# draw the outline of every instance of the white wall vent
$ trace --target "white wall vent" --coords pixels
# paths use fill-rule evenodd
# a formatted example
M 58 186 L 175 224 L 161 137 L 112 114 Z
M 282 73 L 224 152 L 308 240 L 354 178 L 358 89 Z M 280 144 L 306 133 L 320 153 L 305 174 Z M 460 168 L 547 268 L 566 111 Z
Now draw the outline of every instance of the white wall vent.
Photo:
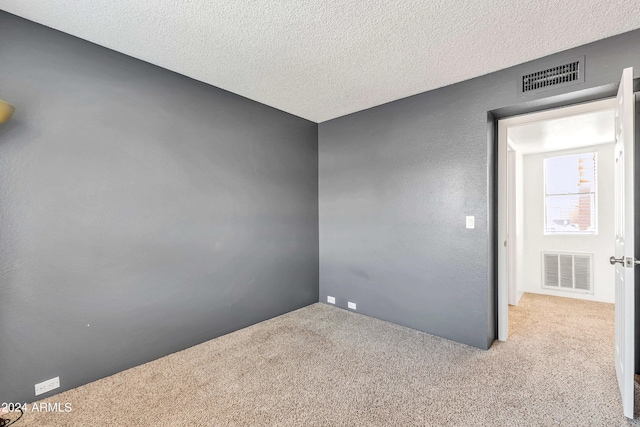
M 584 56 L 572 60 L 560 63 L 551 64 L 545 68 L 527 72 L 520 74 L 518 89 L 518 95 L 521 96 L 532 93 L 536 93 L 584 82 L 584 65 L 585 63 Z
M 543 276 L 542 287 L 549 289 L 572 291 L 584 293 L 593 293 L 593 254 L 579 253 L 547 252 L 542 252 L 542 258 Z

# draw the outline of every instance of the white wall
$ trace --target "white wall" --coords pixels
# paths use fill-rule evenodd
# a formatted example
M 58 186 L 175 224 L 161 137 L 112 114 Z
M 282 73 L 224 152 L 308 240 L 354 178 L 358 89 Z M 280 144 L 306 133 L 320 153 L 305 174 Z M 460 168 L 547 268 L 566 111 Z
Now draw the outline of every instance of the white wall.
M 525 220 L 524 216 L 525 208 L 524 203 L 525 199 L 524 176 L 524 157 L 521 151 L 516 151 L 515 158 L 515 173 L 516 185 L 515 208 L 515 225 L 516 237 L 515 241 L 516 247 L 516 284 L 521 283 L 525 280 L 525 269 L 527 262 L 524 243 L 525 241 Z M 516 287 L 516 306 L 525 291 Z
M 614 143 L 591 147 L 589 148 L 597 152 L 597 202 L 598 208 L 597 223 L 598 235 L 544 235 L 544 176 L 543 165 L 544 153 L 524 155 L 522 164 L 524 195 L 523 205 L 524 217 L 523 261 L 518 276 L 518 291 L 614 303 L 613 267 L 609 263 L 608 259 L 614 252 L 614 195 L 613 191 L 614 181 Z M 594 254 L 593 264 L 594 294 L 586 294 L 569 291 L 542 289 L 542 266 L 541 251 L 578 252 Z M 585 152 L 584 149 L 553 152 L 557 155 Z
M 507 234 L 509 257 L 508 271 L 509 277 L 509 297 L 508 304 L 517 306 L 524 292 L 520 289 L 518 289 L 517 284 L 522 282 L 524 278 L 523 266 L 526 262 L 524 256 L 524 190 L 523 167 L 523 155 L 522 150 L 515 150 L 511 144 L 508 153 L 508 167 L 507 181 L 508 201 L 507 214 L 510 219 Z

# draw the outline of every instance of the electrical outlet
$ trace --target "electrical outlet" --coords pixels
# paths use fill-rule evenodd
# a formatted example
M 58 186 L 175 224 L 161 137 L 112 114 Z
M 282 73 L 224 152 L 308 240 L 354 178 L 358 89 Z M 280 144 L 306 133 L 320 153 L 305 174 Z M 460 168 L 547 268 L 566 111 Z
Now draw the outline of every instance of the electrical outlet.
M 348 304 L 348 308 L 351 309 L 356 310 L 356 303 L 352 302 L 349 301 Z
M 35 396 L 39 395 L 60 387 L 60 384 L 59 377 L 55 377 L 55 378 L 36 384 L 35 385 Z
M 331 296 L 327 296 L 327 302 L 331 304 L 335 304 L 335 297 Z

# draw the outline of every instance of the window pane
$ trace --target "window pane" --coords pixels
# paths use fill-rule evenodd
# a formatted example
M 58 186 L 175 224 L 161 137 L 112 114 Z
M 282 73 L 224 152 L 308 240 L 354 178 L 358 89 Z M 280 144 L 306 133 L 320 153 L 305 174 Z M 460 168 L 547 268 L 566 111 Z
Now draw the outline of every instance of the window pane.
M 546 194 L 562 194 L 577 193 L 594 191 L 595 185 L 595 153 L 586 153 L 584 154 L 566 156 L 552 157 L 545 159 L 546 185 Z
M 546 158 L 544 162 L 545 170 L 545 186 L 546 190 L 545 199 L 546 216 L 545 221 L 545 233 L 596 233 L 596 152 L 573 155 L 552 157 Z
M 595 194 L 591 193 L 589 194 L 563 195 L 550 195 L 546 197 L 546 205 L 547 209 L 546 222 L 546 232 L 557 233 L 595 232 Z

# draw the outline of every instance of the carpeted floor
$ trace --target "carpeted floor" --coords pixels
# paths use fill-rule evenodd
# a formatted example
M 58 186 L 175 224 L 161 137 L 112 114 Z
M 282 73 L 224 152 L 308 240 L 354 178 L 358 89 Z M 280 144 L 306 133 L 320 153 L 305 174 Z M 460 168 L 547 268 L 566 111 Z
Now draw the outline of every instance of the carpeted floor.
M 437 426 L 609 426 L 632 425 L 623 417 L 613 362 L 613 305 L 530 294 L 526 294 L 518 307 L 512 307 L 510 313 L 510 340 L 505 343 L 495 343 L 490 350 L 484 351 L 322 304 L 315 304 L 53 397 L 43 401 L 73 405 L 70 413 L 29 412 L 14 426 Z

